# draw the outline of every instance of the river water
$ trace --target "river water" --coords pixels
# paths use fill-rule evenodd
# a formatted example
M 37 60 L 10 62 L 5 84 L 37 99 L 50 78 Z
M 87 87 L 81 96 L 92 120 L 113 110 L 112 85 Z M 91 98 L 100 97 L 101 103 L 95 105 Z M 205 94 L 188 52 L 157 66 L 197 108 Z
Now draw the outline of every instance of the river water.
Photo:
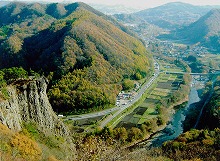
M 190 106 L 191 105 L 195 103 L 200 101 L 200 99 L 196 88 L 195 87 L 191 87 L 191 90 L 189 96 L 189 100 L 185 107 L 186 108 L 181 108 L 177 110 L 176 111 L 171 120 L 168 124 L 165 129 L 153 136 L 149 143 L 150 143 L 150 146 L 155 147 L 161 146 L 165 141 L 172 140 L 176 138 L 181 134 L 183 133 L 183 125 L 182 125 L 184 120 L 185 120 L 187 110 L 189 110 Z

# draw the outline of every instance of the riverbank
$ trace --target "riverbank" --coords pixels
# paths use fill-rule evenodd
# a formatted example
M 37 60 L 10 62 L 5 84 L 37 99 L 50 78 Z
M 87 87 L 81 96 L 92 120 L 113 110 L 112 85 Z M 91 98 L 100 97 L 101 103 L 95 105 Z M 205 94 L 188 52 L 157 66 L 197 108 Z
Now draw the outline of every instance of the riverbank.
M 159 130 L 159 129 L 150 135 L 149 137 L 138 141 L 129 146 L 129 149 L 133 150 L 133 149 L 151 147 L 157 147 L 162 145 L 165 141 L 172 140 L 179 136 L 182 132 L 183 134 L 183 128 L 182 124 L 185 119 L 186 115 L 186 111 L 189 110 L 190 105 L 194 104 L 195 102 L 199 102 L 200 100 L 199 96 L 198 95 L 197 89 L 193 87 L 192 86 L 189 95 L 180 101 L 172 105 L 172 107 L 170 107 L 170 118 L 168 122 L 164 127 Z M 180 108 L 176 109 L 175 107 L 177 106 L 181 106 L 181 105 L 186 103 L 187 101 L 187 106 L 186 104 L 185 108 Z
M 181 108 L 177 110 L 176 111 L 174 115 L 173 113 L 173 117 L 169 124 L 168 124 L 164 130 L 151 140 L 151 146 L 156 147 L 160 146 L 165 142 L 169 140 L 172 140 L 176 138 L 181 134 L 182 134 L 184 130 L 183 129 L 183 121 L 185 120 L 187 111 L 189 110 L 190 105 L 194 104 L 194 103 L 199 101 L 201 99 L 198 97 L 198 93 L 196 89 L 192 87 L 190 92 L 188 102 L 185 108 Z
M 208 86 L 207 86 L 202 90 L 206 91 L 205 94 L 201 95 L 200 96 L 201 100 L 193 105 L 190 109 L 185 120 L 183 124 L 184 126 L 184 132 L 190 130 L 191 128 L 200 129 L 204 128 L 204 127 L 208 120 L 204 120 L 203 115 L 210 112 L 205 111 L 208 109 L 205 109 L 210 107 L 206 105 L 211 101 L 211 100 L 213 96 L 214 92 L 215 94 L 214 86 L 216 79 L 214 79 L 211 84 L 211 81 Z M 211 127 L 212 124 L 208 126 Z M 202 119 L 203 121 L 200 120 Z
M 169 109 L 168 114 L 169 114 L 169 118 L 166 122 L 166 124 L 161 125 L 163 126 L 158 126 L 158 127 L 154 129 L 152 133 L 147 135 L 143 138 L 134 142 L 124 146 L 122 149 L 128 149 L 132 151 L 133 150 L 139 148 L 139 149 L 147 146 L 151 146 L 149 144 L 155 136 L 157 137 L 167 126 L 172 119 L 172 117 L 175 113 L 176 110 L 175 109 L 176 106 L 180 106 L 185 103 L 188 102 L 189 98 L 188 96 L 170 106 L 168 109 Z

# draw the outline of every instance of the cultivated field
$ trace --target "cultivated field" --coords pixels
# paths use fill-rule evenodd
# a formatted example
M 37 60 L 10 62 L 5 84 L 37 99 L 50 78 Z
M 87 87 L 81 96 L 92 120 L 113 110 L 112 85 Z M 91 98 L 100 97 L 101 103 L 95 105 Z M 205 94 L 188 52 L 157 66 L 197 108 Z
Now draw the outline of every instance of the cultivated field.
M 157 81 L 157 82 L 152 90 L 150 90 L 145 99 L 133 112 L 126 116 L 120 121 L 116 127 L 126 127 L 124 128 L 129 129 L 132 127 L 137 126 L 141 124 L 154 118 L 160 117 L 159 116 L 158 112 L 156 107 L 161 105 L 161 100 L 166 99 L 174 92 L 179 89 L 180 84 L 182 81 L 182 75 L 170 74 L 164 74 L 160 74 L 160 75 Z

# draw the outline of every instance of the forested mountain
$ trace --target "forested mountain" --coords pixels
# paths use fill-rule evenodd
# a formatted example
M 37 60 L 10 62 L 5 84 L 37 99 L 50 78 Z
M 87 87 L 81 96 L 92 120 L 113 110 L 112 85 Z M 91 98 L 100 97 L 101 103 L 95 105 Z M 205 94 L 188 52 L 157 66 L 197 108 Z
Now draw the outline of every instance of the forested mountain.
M 205 7 L 199 6 L 194 6 L 190 4 L 178 2 L 173 2 L 175 3 L 170 3 L 157 7 L 145 10 L 135 13 L 133 14 L 136 16 L 147 21 L 148 22 L 163 28 L 171 29 L 180 27 L 184 25 L 187 25 L 197 20 L 202 16 L 206 14 L 212 7 L 210 6 L 203 6 Z
M 52 105 L 59 111 L 76 111 L 80 109 L 97 108 L 103 108 L 107 105 L 114 104 L 116 96 L 121 88 L 120 82 L 125 78 L 132 79 L 140 79 L 148 75 L 150 63 L 145 47 L 140 41 L 133 37 L 131 32 L 117 22 L 98 11 L 83 3 L 63 4 L 53 3 L 55 4 L 42 4 L 36 3 L 32 4 L 16 3 L 12 3 L 8 5 L 0 8 L 0 39 L 1 43 L 0 50 L 0 67 L 3 68 L 17 66 L 21 66 L 28 70 L 32 70 L 49 75 L 52 81 L 52 85 L 48 92 Z
M 214 9 L 212 10 L 202 17 L 197 21 L 193 23 L 188 26 L 178 30 L 171 32 L 171 33 L 168 37 L 168 38 L 181 39 L 188 41 L 190 43 L 194 44 L 199 43 L 213 51 L 220 51 L 219 37 L 220 35 L 220 9 Z

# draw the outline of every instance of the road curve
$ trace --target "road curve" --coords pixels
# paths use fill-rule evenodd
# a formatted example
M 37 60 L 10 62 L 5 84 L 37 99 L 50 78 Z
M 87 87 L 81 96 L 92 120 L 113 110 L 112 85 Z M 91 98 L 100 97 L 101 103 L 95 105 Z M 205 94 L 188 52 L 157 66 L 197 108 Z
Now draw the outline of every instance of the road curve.
M 138 92 L 138 93 L 134 98 L 132 102 L 130 102 L 127 104 L 120 107 L 116 107 L 109 109 L 108 109 L 101 111 L 92 113 L 79 115 L 74 115 L 68 116 L 63 120 L 70 120 L 77 121 L 75 120 L 87 119 L 102 116 L 110 114 L 115 111 L 118 111 L 112 115 L 110 115 L 102 122 L 100 126 L 103 128 L 104 127 L 114 118 L 120 114 L 123 111 L 127 108 L 131 106 L 141 98 L 141 97 L 145 92 L 152 84 L 156 79 L 160 73 L 160 69 L 159 64 L 155 61 L 154 61 L 157 66 L 157 67 L 154 68 L 155 70 L 154 76 L 151 77 L 148 82 L 145 82 L 145 83 Z
M 101 123 L 100 127 L 102 127 L 102 128 L 106 126 L 112 119 L 116 117 L 123 111 L 127 108 L 131 106 L 141 98 L 141 97 L 145 92 L 153 83 L 156 79 L 160 73 L 159 70 L 159 64 L 157 69 L 155 69 L 155 73 L 153 77 L 149 78 L 151 79 L 143 85 L 142 86 L 140 90 L 139 90 L 137 95 L 135 97 L 132 102 L 128 104 L 121 107 L 120 108 L 115 114 L 111 115 L 110 115 Z

